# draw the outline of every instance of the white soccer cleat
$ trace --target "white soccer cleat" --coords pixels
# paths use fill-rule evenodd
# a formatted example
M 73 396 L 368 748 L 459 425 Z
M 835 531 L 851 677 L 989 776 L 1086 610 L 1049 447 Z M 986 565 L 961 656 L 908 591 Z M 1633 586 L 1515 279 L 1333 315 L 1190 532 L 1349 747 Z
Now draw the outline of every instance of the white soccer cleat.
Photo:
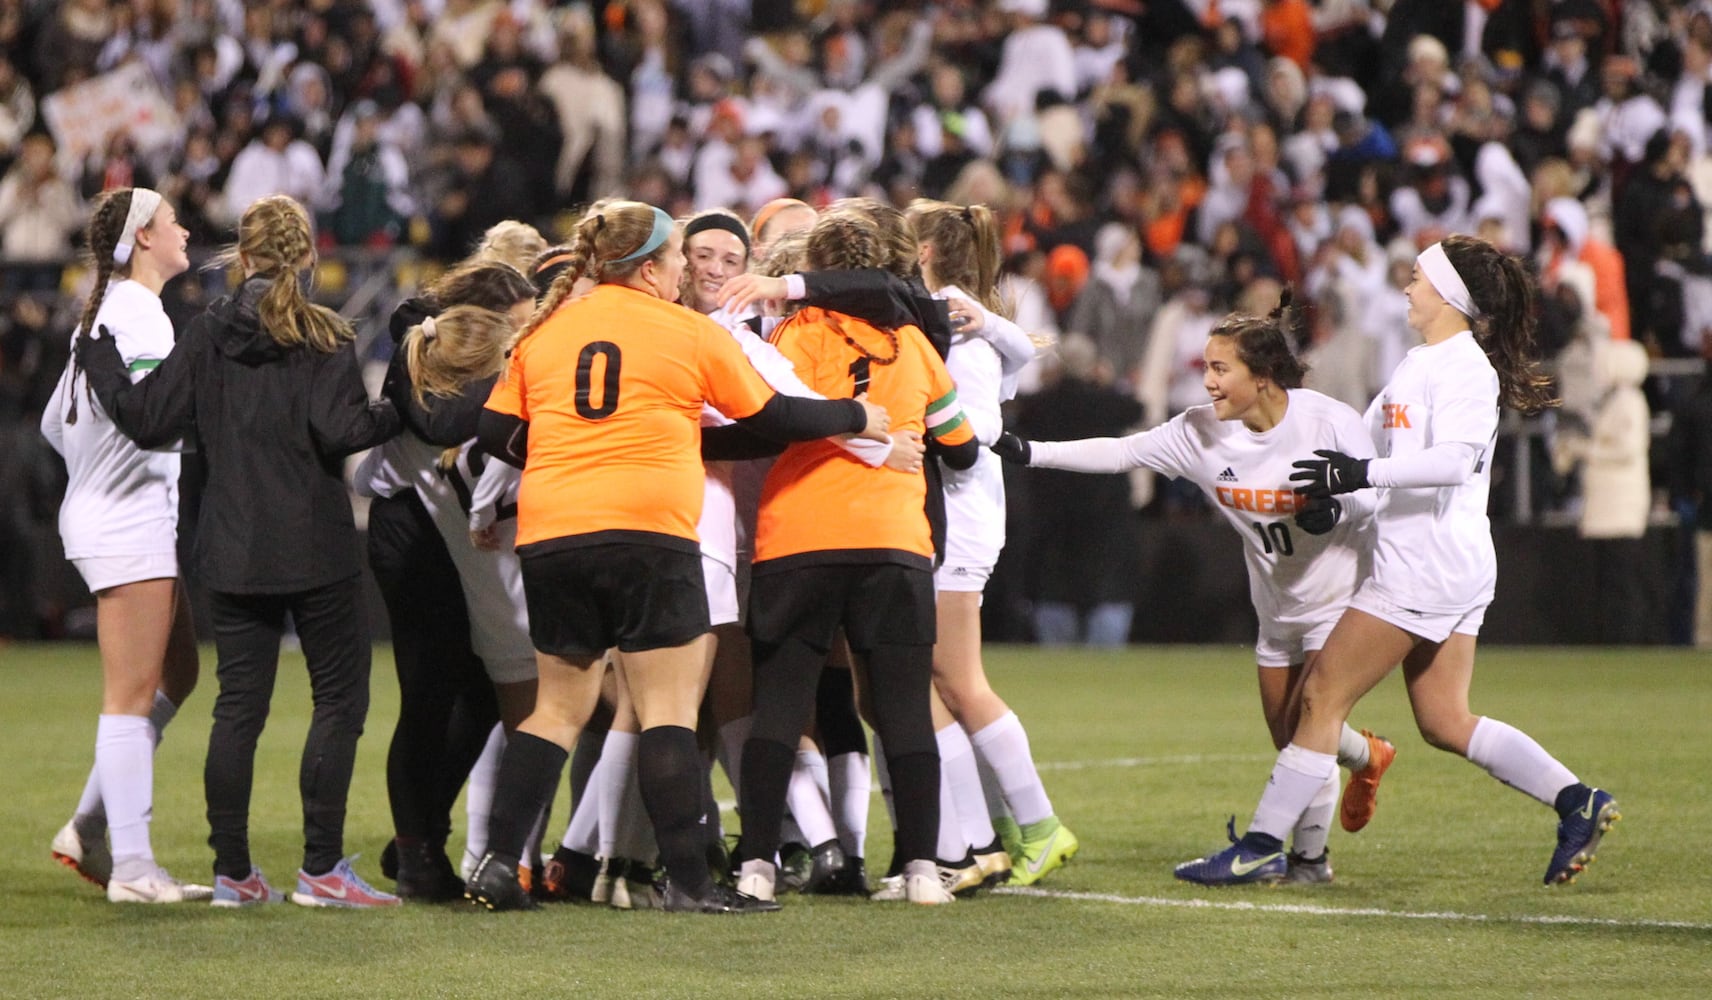
M 64 825 L 56 834 L 50 847 L 53 858 L 91 883 L 104 888 L 108 885 L 112 871 L 112 857 L 104 836 L 86 840 L 77 830 L 74 820 Z
M 211 900 L 213 893 L 212 887 L 192 884 L 183 884 L 174 879 L 163 869 L 156 866 L 153 870 L 135 879 L 122 881 L 117 879 L 110 880 L 107 887 L 108 900 L 115 903 L 161 904 L 198 901 L 205 902 Z
M 880 880 L 879 887 L 869 895 L 870 900 L 879 902 L 902 901 L 907 898 L 905 886 L 905 880 L 903 875 L 890 875 L 884 877 Z
M 905 897 L 909 902 L 924 905 L 942 905 L 955 902 L 956 898 L 946 886 L 937 863 L 932 860 L 916 860 L 905 864 L 904 877 Z
M 776 870 L 772 863 L 760 860 L 744 861 L 740 867 L 737 891 L 760 900 L 775 901 Z

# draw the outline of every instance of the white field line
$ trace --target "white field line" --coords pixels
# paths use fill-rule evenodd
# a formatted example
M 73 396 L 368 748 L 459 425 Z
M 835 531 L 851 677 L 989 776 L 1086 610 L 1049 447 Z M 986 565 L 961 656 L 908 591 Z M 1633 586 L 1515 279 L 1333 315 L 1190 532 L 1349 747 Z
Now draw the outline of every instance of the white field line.
M 1184 754 L 1163 756 L 1039 762 L 1036 766 L 1038 771 L 1072 771 L 1090 769 L 1193 765 L 1212 763 L 1274 761 L 1276 754 Z
M 1509 924 L 1712 931 L 1712 923 L 1661 920 L 1584 917 L 1565 915 L 1497 915 L 1448 911 L 1415 911 L 1360 907 L 1339 907 L 1299 904 L 1167 898 L 1053 890 L 1028 887 L 1001 887 L 991 890 L 997 894 L 1140 906 L 1315 916 L 1354 916 L 1428 921 Z
M 1087 769 L 1193 765 L 1208 763 L 1251 762 L 1274 760 L 1273 755 L 1251 754 L 1186 754 L 1150 757 L 1116 758 L 1089 760 L 1077 760 L 1036 763 L 1037 770 L 1045 772 L 1058 771 L 1074 771 Z M 721 812 L 733 812 L 736 807 L 736 801 L 720 799 L 716 803 Z M 873 786 L 871 794 L 877 796 L 881 793 L 877 783 Z

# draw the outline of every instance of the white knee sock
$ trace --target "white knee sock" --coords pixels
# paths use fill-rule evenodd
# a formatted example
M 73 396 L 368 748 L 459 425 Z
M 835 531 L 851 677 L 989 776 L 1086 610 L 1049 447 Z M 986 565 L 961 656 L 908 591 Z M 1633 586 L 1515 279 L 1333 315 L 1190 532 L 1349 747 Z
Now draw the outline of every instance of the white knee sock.
M 977 749 L 976 756 L 978 770 L 990 820 L 1012 818 L 1008 804 L 1004 797 L 1002 786 L 992 768 Z
M 830 807 L 814 775 L 817 764 L 823 770 L 825 765 L 824 757 L 816 751 L 798 751 L 787 791 L 787 804 L 801 834 L 804 846 L 814 847 L 838 837 L 831 816 Z
M 869 756 L 863 753 L 852 752 L 833 756 L 828 762 L 829 778 L 834 821 L 841 847 L 848 857 L 864 857 L 865 841 L 872 786 Z
M 1345 723 L 1342 727 L 1339 739 L 1337 759 L 1339 765 L 1353 772 L 1361 770 L 1369 764 L 1371 757 L 1371 749 L 1366 737 Z
M 722 766 L 737 798 L 741 800 L 741 777 L 740 772 L 744 746 L 748 739 L 752 730 L 753 717 L 747 715 L 726 723 L 719 728 L 719 758 Z
M 149 834 L 152 811 L 153 733 L 148 718 L 139 716 L 103 714 L 99 717 L 95 753 L 95 768 L 99 773 L 103 800 L 108 818 L 115 878 L 121 880 L 134 879 L 146 874 L 154 863 Z
M 75 827 L 81 836 L 91 838 L 106 834 L 107 820 L 101 796 L 101 787 L 98 770 L 93 764 L 73 816 Z M 158 747 L 165 728 L 176 715 L 178 708 L 163 692 L 156 690 L 148 718 L 152 747 Z
M 611 730 L 600 760 L 591 779 L 591 784 L 598 787 L 598 856 L 605 858 L 621 857 L 618 851 L 623 808 L 627 787 L 636 771 L 639 734 Z
M 1326 850 L 1331 820 L 1337 805 L 1341 784 L 1341 774 L 1335 768 L 1311 801 L 1294 828 L 1291 846 L 1293 852 L 1305 859 L 1319 858 Z
M 966 731 L 961 725 L 955 723 L 938 733 L 941 756 L 942 781 L 948 782 L 957 805 L 963 836 L 972 848 L 980 849 L 992 844 L 996 837 L 987 807 L 975 753 Z M 952 752 L 947 755 L 948 746 Z
M 1467 758 L 1484 769 L 1496 779 L 1550 806 L 1554 806 L 1556 794 L 1564 788 L 1577 782 L 1576 776 L 1525 733 L 1498 720 L 1482 717 L 1477 722 L 1469 742 Z
M 1249 831 L 1263 833 L 1283 841 L 1299 821 L 1316 795 L 1320 793 L 1327 778 L 1336 773 L 1337 763 L 1335 755 L 1315 752 L 1291 743 L 1280 752 L 1249 827 Z
M 1055 815 L 1033 760 L 1027 735 L 1013 711 L 971 735 L 970 739 L 976 752 L 991 768 L 999 783 L 1011 813 L 1020 825 L 1035 823 Z
M 625 738 L 619 743 L 623 755 L 616 759 L 614 767 L 605 773 L 606 784 L 603 790 L 602 829 L 603 856 L 623 858 L 651 865 L 656 852 L 652 823 L 647 813 L 640 789 L 638 752 L 640 745 L 640 734 L 618 734 Z
M 594 793 L 595 783 L 591 772 L 588 789 L 575 805 L 561 841 L 561 848 L 596 857 L 599 851 L 598 795 Z
M 971 846 L 964 834 L 959 812 L 958 799 L 954 792 L 950 765 L 952 755 L 958 753 L 958 740 L 948 737 L 953 731 L 961 732 L 961 727 L 953 723 L 935 733 L 941 759 L 939 823 L 936 855 L 942 863 L 956 865 L 969 854 Z M 962 750 L 965 755 L 972 756 L 967 750 Z
M 496 724 L 491 732 L 482 752 L 472 769 L 467 782 L 466 803 L 467 831 L 464 863 L 472 868 L 487 851 L 488 829 L 499 765 L 507 742 L 503 727 Z

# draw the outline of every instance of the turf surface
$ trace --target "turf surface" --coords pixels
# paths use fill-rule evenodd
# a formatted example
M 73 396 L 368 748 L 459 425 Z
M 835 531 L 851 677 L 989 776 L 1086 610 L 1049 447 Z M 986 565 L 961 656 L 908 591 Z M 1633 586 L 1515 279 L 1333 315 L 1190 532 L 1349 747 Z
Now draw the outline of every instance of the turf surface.
M 1245 823 L 1271 762 L 1246 650 L 1160 646 L 1107 654 L 991 648 L 989 674 L 1025 722 L 1057 811 L 1082 839 L 1082 855 L 1039 889 L 989 894 L 942 909 L 790 898 L 781 914 L 733 920 L 555 905 L 536 915 L 492 915 L 454 906 L 357 913 L 281 907 L 221 912 L 204 906 L 118 907 L 50 861 L 47 844 L 74 804 L 89 766 L 99 687 L 98 659 L 90 645 L 0 647 L 0 889 L 0 997 L 432 997 L 572 994 L 662 996 L 1594 996 L 1712 996 L 1712 869 L 1703 864 L 1712 815 L 1712 659 L 1689 651 L 1486 649 L 1477 667 L 1473 708 L 1523 727 L 1585 778 L 1615 791 L 1625 816 L 1579 883 L 1549 890 L 1540 884 L 1555 829 L 1550 811 L 1418 741 L 1395 676 L 1364 701 L 1352 722 L 1393 736 L 1401 751 L 1382 788 L 1379 816 L 1360 836 L 1333 832 L 1334 885 L 1308 888 L 1208 890 L 1174 882 L 1170 866 L 1220 845 L 1226 815 Z M 287 888 L 299 859 L 296 766 L 310 711 L 301 658 L 287 654 L 258 761 L 252 828 L 255 862 Z M 209 878 L 200 778 L 213 691 L 212 650 L 204 649 L 205 683 L 169 731 L 158 757 L 154 841 L 159 859 L 180 877 Z M 381 887 L 377 855 L 389 834 L 382 765 L 397 700 L 386 647 L 377 647 L 369 731 L 361 743 L 346 848 L 363 853 L 357 869 Z M 876 798 L 869 855 L 881 867 L 890 850 Z

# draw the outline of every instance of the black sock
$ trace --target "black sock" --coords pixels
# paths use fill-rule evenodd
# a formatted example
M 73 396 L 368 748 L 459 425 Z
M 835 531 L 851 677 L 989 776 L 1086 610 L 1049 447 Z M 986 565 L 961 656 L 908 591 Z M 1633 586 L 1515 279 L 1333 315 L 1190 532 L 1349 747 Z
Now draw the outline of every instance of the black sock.
M 706 853 L 709 817 L 705 810 L 702 788 L 707 780 L 693 730 L 679 726 L 660 726 L 643 731 L 638 744 L 639 781 L 643 800 L 654 829 L 662 864 L 673 883 L 686 894 L 698 898 L 706 895 L 712 888 Z
M 740 803 L 742 826 L 737 861 L 764 860 L 772 862 L 777 852 L 788 784 L 795 759 L 795 746 L 752 737 L 744 745 L 741 765 L 742 785 Z
M 887 764 L 892 780 L 895 812 L 897 816 L 896 855 L 904 861 L 931 859 L 936 857 L 940 814 L 940 760 L 937 753 L 914 753 L 888 758 Z
M 1266 854 L 1280 853 L 1283 848 L 1282 841 L 1278 838 L 1261 832 L 1249 831 L 1238 842 L 1253 853 Z
M 1565 787 L 1557 794 L 1554 800 L 1554 808 L 1560 818 L 1565 817 L 1581 808 L 1585 804 L 1587 797 L 1591 792 L 1591 787 L 1578 782 Z
M 568 755 L 566 750 L 549 741 L 527 733 L 517 732 L 511 735 L 500 764 L 488 828 L 488 847 L 490 852 L 515 868 L 519 863 L 524 843 L 557 782 Z

